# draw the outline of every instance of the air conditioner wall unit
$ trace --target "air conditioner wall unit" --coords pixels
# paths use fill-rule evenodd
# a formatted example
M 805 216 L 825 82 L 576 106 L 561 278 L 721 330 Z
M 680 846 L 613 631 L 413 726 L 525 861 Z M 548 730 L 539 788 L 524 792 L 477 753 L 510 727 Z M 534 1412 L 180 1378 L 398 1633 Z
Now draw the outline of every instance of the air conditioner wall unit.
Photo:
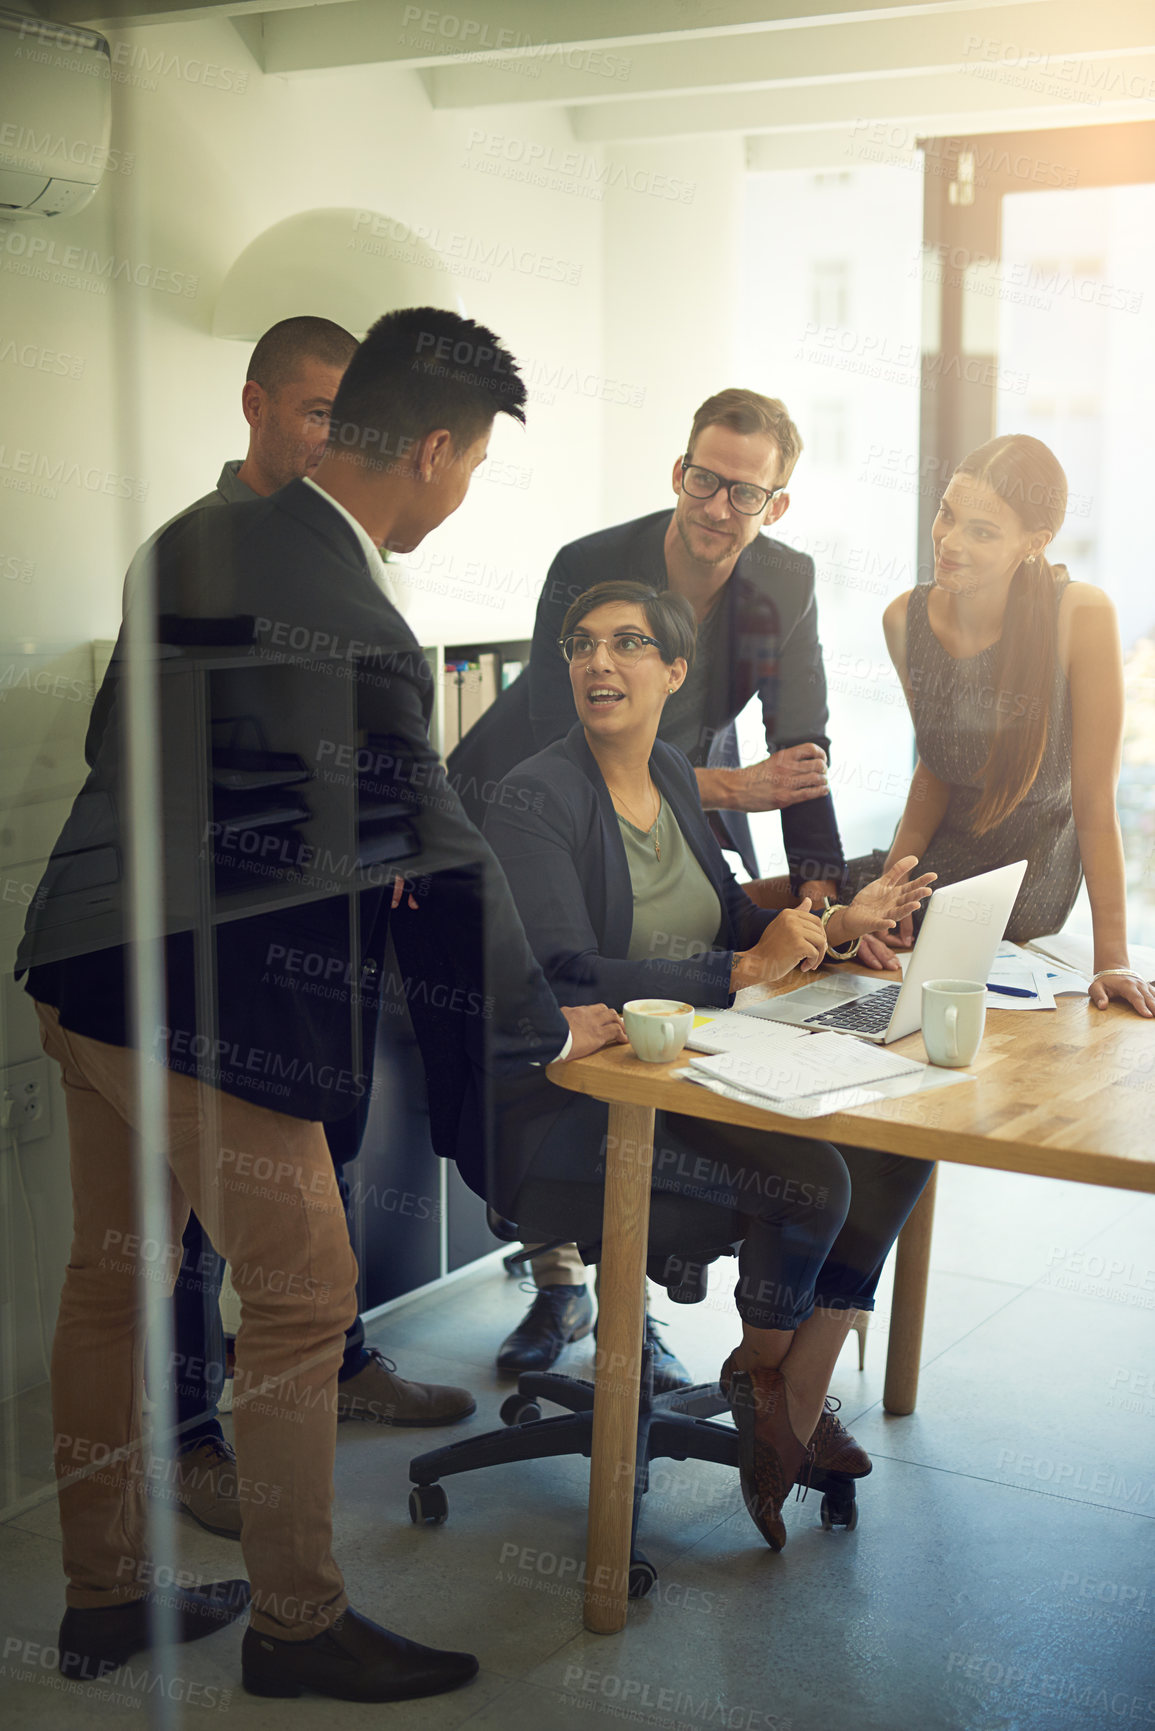
M 0 218 L 58 216 L 80 210 L 94 195 L 110 162 L 111 64 L 108 40 L 94 31 L 55 23 L 7 10 L 0 10 Z

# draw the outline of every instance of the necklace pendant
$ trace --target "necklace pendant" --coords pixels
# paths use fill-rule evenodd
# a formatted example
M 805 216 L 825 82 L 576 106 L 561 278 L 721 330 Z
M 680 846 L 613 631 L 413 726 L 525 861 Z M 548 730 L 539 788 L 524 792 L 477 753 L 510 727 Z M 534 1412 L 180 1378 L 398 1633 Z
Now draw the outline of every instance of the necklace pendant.
M 655 844 L 654 842 L 656 860 L 660 863 L 661 855 L 661 848 L 659 840 L 655 839 Z

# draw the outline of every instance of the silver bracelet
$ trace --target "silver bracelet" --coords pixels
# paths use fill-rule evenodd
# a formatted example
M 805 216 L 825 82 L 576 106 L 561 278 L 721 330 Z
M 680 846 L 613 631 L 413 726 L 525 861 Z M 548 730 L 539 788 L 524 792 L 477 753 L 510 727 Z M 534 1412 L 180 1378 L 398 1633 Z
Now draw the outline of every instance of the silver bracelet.
M 834 960 L 851 960 L 856 959 L 861 939 L 848 940 L 841 948 L 837 948 L 828 942 L 828 954 Z M 824 909 L 818 914 L 825 932 L 829 922 L 834 913 L 843 909 L 844 905 L 832 901 L 826 896 Z
M 1099 980 L 1108 976 L 1118 976 L 1131 979 L 1143 984 L 1148 983 L 1144 975 L 1134 970 L 1124 967 L 1115 967 L 1101 970 L 1093 975 L 1089 983 L 1093 984 Z

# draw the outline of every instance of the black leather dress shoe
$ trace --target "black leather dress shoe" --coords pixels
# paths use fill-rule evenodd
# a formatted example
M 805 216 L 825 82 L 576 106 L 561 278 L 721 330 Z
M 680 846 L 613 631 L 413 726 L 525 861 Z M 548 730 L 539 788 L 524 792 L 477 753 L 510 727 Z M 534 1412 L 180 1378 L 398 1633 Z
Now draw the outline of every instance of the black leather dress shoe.
M 523 1320 L 501 1345 L 496 1362 L 499 1370 L 513 1375 L 526 1371 L 543 1371 L 552 1366 L 566 1345 L 589 1334 L 594 1310 L 586 1285 L 548 1285 L 538 1290 L 533 1303 Z
M 471 1654 L 428 1647 L 393 1633 L 348 1607 L 328 1631 L 310 1640 L 289 1643 L 248 1627 L 242 1643 L 242 1677 L 245 1690 L 255 1695 L 280 1698 L 299 1697 L 305 1690 L 339 1699 L 370 1702 L 396 1701 L 447 1692 L 471 1680 L 479 1670 L 478 1660 Z
M 657 1395 L 674 1391 L 680 1388 L 692 1386 L 692 1380 L 686 1368 L 664 1342 L 658 1332 L 658 1326 L 647 1314 L 645 1324 L 645 1339 L 651 1350 L 653 1367 L 653 1393 Z
M 135 1654 L 153 1646 L 149 1603 L 161 1603 L 175 1613 L 175 1639 L 182 1644 L 202 1639 L 235 1620 L 249 1606 L 250 1588 L 247 1580 L 235 1579 L 207 1584 L 196 1590 L 177 1587 L 153 1590 L 143 1598 L 123 1604 L 95 1609 L 68 1608 L 59 1630 L 59 1672 L 66 1677 L 89 1679 L 108 1676 Z
M 652 1390 L 654 1396 L 673 1392 L 680 1388 L 693 1386 L 691 1377 L 683 1364 L 666 1345 L 658 1332 L 658 1327 L 647 1311 L 645 1318 L 644 1339 L 650 1348 L 653 1367 L 653 1381 Z M 595 1357 L 595 1375 L 598 1361 Z M 595 1324 L 594 1333 L 596 1339 L 597 1329 Z

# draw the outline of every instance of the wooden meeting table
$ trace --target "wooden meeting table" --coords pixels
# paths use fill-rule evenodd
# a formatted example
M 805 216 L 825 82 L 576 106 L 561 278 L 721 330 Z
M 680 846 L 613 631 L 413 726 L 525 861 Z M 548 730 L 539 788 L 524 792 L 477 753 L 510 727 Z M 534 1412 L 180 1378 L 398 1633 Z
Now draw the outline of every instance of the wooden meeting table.
M 615 1373 L 596 1384 L 591 1462 L 584 1621 L 590 1631 L 615 1634 L 625 1625 L 655 1109 L 911 1156 L 1155 1193 L 1155 1027 L 1119 1003 L 1097 1012 L 1085 997 L 1063 997 L 1052 1012 L 989 1010 L 983 1045 L 964 1082 L 813 1119 L 797 1119 L 732 1101 L 680 1078 L 690 1054 L 663 1065 L 639 1061 L 628 1046 L 610 1047 L 586 1059 L 549 1066 L 550 1079 L 562 1087 L 609 1103 L 599 1309 L 599 1354 Z M 936 1183 L 933 1176 L 899 1238 L 883 1405 L 892 1414 L 910 1414 L 916 1398 Z M 921 1035 L 912 1034 L 889 1049 L 925 1060 Z M 810 978 L 794 973 L 776 989 L 792 990 Z M 741 995 L 737 1007 L 771 993 L 757 989 Z

